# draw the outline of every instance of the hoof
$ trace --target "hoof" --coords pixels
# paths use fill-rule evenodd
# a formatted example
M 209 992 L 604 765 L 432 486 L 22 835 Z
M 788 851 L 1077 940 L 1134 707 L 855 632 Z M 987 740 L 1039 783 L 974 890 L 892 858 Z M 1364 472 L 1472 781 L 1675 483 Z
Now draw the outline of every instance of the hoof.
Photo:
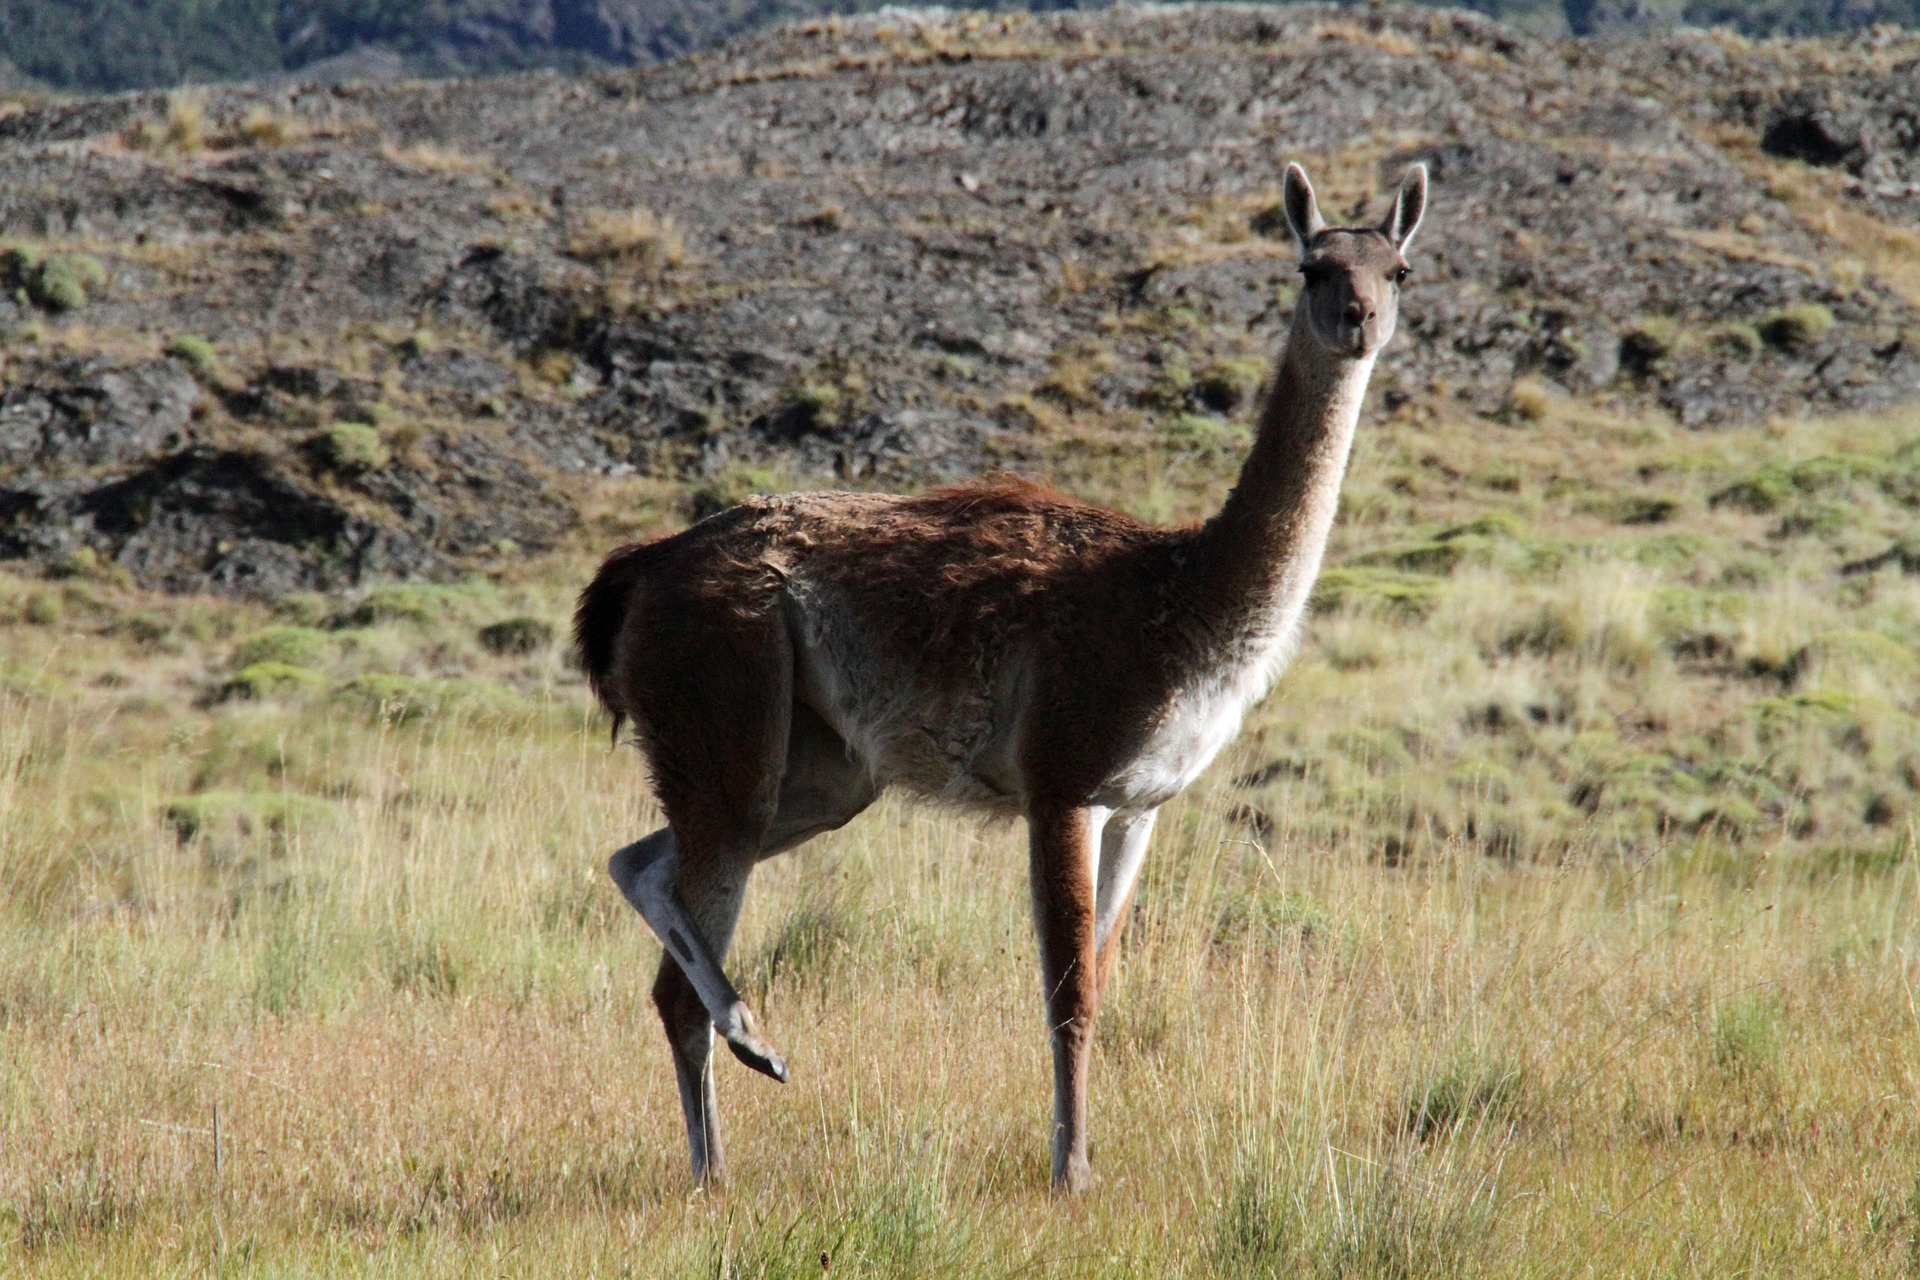
M 780 1054 L 759 1037 L 751 1012 L 743 1002 L 736 1002 L 730 1007 L 725 1023 L 716 1027 L 727 1042 L 735 1057 L 749 1067 L 781 1083 L 788 1082 L 788 1069 Z
M 788 1082 L 789 1076 L 788 1069 L 781 1055 L 769 1045 L 755 1037 L 748 1035 L 742 1035 L 738 1038 L 728 1037 L 727 1043 L 734 1056 L 745 1065 L 783 1084 Z
M 1053 1177 L 1051 1190 L 1055 1196 L 1065 1198 L 1077 1197 L 1085 1194 L 1091 1189 L 1092 1179 L 1090 1163 L 1083 1157 L 1069 1159 L 1062 1168 L 1057 1169 Z

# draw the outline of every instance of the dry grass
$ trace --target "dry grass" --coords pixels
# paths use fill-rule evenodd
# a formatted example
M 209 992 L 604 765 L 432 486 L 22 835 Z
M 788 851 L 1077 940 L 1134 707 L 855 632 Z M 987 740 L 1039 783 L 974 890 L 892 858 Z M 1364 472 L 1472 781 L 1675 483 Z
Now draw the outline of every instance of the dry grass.
M 618 264 L 655 272 L 679 265 L 686 259 L 686 243 L 671 218 L 662 218 L 645 209 L 617 212 L 591 208 L 568 243 L 568 254 L 586 261 Z
M 292 600 L 280 609 L 141 596 L 85 564 L 63 579 L 0 578 L 0 1263 L 44 1275 L 260 1274 L 777 1276 L 840 1275 L 1331 1276 L 1910 1275 L 1920 1263 L 1920 865 L 1915 852 L 1916 579 L 1835 567 L 1909 527 L 1914 421 L 1859 419 L 1697 436 L 1560 403 L 1541 419 L 1370 424 L 1310 647 L 1228 757 L 1165 816 L 1097 1038 L 1093 1195 L 1065 1206 L 1045 1194 L 1048 1072 L 1018 833 L 891 802 L 761 873 L 731 965 L 796 1072 L 783 1089 L 719 1060 L 734 1187 L 690 1196 L 672 1075 L 645 995 L 658 950 L 603 877 L 606 853 L 656 822 L 631 752 L 613 752 L 556 648 L 499 653 L 477 634 L 506 618 L 559 622 L 584 561 L 546 559 L 514 582 L 384 589 L 360 601 Z M 1104 480 L 1171 515 L 1202 502 L 1231 458 L 1196 459 L 1157 491 Z M 624 537 L 636 501 L 665 510 L 670 495 L 622 488 L 592 523 Z
M 446 174 L 479 174 L 492 172 L 497 166 L 491 157 L 474 155 L 456 148 L 433 143 L 418 143 L 402 147 L 391 143 L 382 148 L 382 153 L 388 160 L 421 171 Z

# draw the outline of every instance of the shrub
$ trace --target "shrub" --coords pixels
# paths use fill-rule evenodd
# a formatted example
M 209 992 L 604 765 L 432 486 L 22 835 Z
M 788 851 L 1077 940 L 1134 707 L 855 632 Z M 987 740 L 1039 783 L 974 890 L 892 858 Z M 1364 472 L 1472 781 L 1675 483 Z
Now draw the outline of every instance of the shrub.
M 504 656 L 524 656 L 550 646 L 554 637 L 554 628 L 545 620 L 528 616 L 519 616 L 490 624 L 481 628 L 478 633 L 479 642 L 491 652 Z
M 1718 490 L 1709 497 L 1709 505 L 1716 508 L 1725 505 L 1731 505 L 1755 513 L 1765 513 L 1775 510 L 1792 496 L 1793 486 L 1786 473 L 1776 468 L 1768 468 Z
M 1596 512 L 1613 522 L 1624 525 L 1648 525 L 1666 523 L 1681 512 L 1681 504 L 1675 499 L 1663 497 L 1627 496 L 1597 503 Z
M 210 341 L 197 335 L 183 334 L 174 338 L 165 349 L 165 354 L 181 361 L 200 376 L 217 381 L 222 375 L 222 365 L 216 348 Z
M 1445 528 L 1424 541 L 1378 549 L 1356 557 L 1354 563 L 1360 566 L 1377 566 L 1420 573 L 1447 574 L 1462 563 L 1486 563 L 1523 558 L 1525 553 L 1524 527 L 1511 513 L 1494 511 L 1466 522 Z
M 1833 328 L 1836 319 L 1830 309 L 1820 303 L 1805 303 L 1770 313 L 1756 327 L 1761 338 L 1771 345 L 1788 352 L 1799 351 L 1817 342 Z
M 1204 408 L 1213 413 L 1230 414 L 1250 402 L 1257 393 L 1265 374 L 1265 366 L 1262 360 L 1248 358 L 1220 361 L 1201 371 L 1193 381 L 1191 392 L 1195 400 Z
M 1638 377 L 1652 376 L 1664 371 L 1678 341 L 1676 324 L 1669 317 L 1647 317 L 1622 334 L 1619 350 L 1620 364 L 1631 374 Z
M 44 263 L 44 254 L 33 246 L 14 244 L 0 248 L 0 284 L 23 306 L 33 301 L 29 286 Z
M 1747 1076 L 1758 1074 L 1770 1068 L 1778 1052 L 1780 1037 L 1778 1010 L 1770 1002 L 1760 999 L 1746 999 L 1721 1009 L 1715 1017 L 1712 1029 L 1712 1053 L 1715 1064 L 1734 1075 Z
M 777 487 L 777 479 L 772 471 L 762 468 L 735 466 L 729 468 L 718 477 L 695 485 L 688 494 L 693 519 L 701 520 L 737 505 L 753 494 L 771 491 Z
M 259 663 L 275 663 L 310 668 L 323 666 L 330 660 L 333 650 L 333 640 L 323 632 L 306 626 L 283 625 L 265 628 L 244 638 L 236 644 L 231 665 L 237 670 Z
M 1158 433 L 1160 440 L 1170 447 L 1203 454 L 1243 451 L 1250 444 L 1250 434 L 1247 427 L 1214 416 L 1187 413 L 1178 415 L 1161 426 Z
M 1407 617 L 1423 616 L 1437 604 L 1444 588 L 1442 580 L 1431 575 L 1364 566 L 1328 570 L 1322 573 L 1314 589 L 1312 601 L 1315 608 L 1323 611 L 1372 606 Z
M 335 691 L 333 700 L 360 709 L 374 719 L 400 724 L 416 722 L 454 712 L 481 719 L 510 715 L 526 706 L 510 690 L 477 680 L 420 678 L 393 674 L 367 674 L 353 679 Z
M 1330 942 L 1343 943 L 1350 940 L 1350 930 L 1324 905 L 1307 894 L 1287 890 L 1277 893 L 1256 891 L 1227 897 L 1216 911 L 1212 937 L 1212 946 L 1224 950 L 1250 946 L 1272 947 L 1296 938 L 1302 945 L 1315 946 Z
M 90 290 L 101 289 L 107 283 L 107 273 L 99 261 L 86 254 L 45 255 L 30 246 L 14 245 L 0 256 L 0 278 L 9 287 L 22 293 L 26 300 L 46 310 L 60 312 L 75 310 L 87 304 Z
M 450 997 L 457 994 L 463 975 L 463 966 L 454 956 L 444 940 L 435 936 L 394 943 L 390 950 L 388 973 L 394 990 L 426 997 Z
M 296 696 L 317 690 L 326 683 L 322 674 L 305 667 L 279 661 L 262 661 L 246 665 L 221 687 L 222 700 L 263 700 Z
M 801 383 L 794 396 L 793 407 L 796 416 L 810 429 L 829 429 L 839 424 L 842 418 L 845 395 L 840 387 L 831 382 L 807 380 Z
M 280 598 L 274 605 L 274 612 L 280 617 L 295 625 L 306 627 L 317 627 L 327 622 L 333 615 L 333 603 L 323 594 L 316 592 L 294 592 Z
M 315 438 L 315 447 L 322 461 L 331 469 L 347 474 L 363 474 L 383 469 L 391 460 L 391 452 L 375 427 L 359 423 L 338 423 Z
M 1529 377 L 1516 380 L 1511 387 L 1503 407 L 1504 414 L 1509 420 L 1532 423 L 1540 422 L 1548 416 L 1552 407 L 1552 393 L 1541 380 Z
M 24 613 L 25 619 L 30 623 L 37 626 L 53 626 L 60 622 L 63 615 L 63 609 L 59 596 L 48 592 L 39 592 L 32 595 L 27 602 Z
M 1769 466 L 1741 479 L 1712 494 L 1709 500 L 1711 506 L 1732 505 L 1757 513 L 1773 512 L 1797 495 L 1831 492 L 1861 481 L 1884 482 L 1897 471 L 1885 460 L 1867 455 L 1836 453 L 1815 456 L 1789 467 Z
M 282 834 L 338 823 L 339 812 L 331 803 L 313 797 L 275 793 L 213 791 L 172 800 L 163 812 L 181 842 L 217 834 L 249 835 L 259 832 Z
M 427 627 L 450 617 L 459 616 L 486 604 L 492 597 L 491 585 L 481 581 L 458 585 L 413 583 L 388 585 L 375 588 L 339 621 L 360 628 L 398 621 Z
M 1523 1072 L 1515 1065 L 1504 1063 L 1489 1064 L 1470 1057 L 1454 1062 L 1426 1084 L 1409 1091 L 1404 1122 L 1407 1133 L 1421 1139 L 1488 1119 L 1497 1119 L 1511 1114 L 1517 1107 L 1524 1084 Z
M 1738 359 L 1749 360 L 1760 354 L 1764 341 L 1758 328 L 1754 325 L 1735 322 L 1724 326 L 1715 334 L 1715 345 L 1724 352 Z

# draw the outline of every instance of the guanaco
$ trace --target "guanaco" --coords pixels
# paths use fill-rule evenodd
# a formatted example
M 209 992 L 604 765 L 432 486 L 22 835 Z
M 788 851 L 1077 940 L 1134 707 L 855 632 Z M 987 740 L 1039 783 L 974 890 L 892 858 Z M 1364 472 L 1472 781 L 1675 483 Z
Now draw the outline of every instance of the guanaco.
M 1408 250 L 1426 209 L 1427 171 L 1413 165 L 1379 226 L 1327 227 L 1304 169 L 1288 166 L 1283 199 L 1304 279 L 1240 477 L 1217 515 L 1198 525 L 1158 528 L 1015 479 L 997 479 L 910 496 L 831 492 L 753 498 L 670 537 L 613 551 L 579 599 L 574 635 L 593 690 L 615 721 L 633 723 L 667 826 L 613 854 L 609 873 L 666 949 L 652 992 L 672 1050 L 696 1182 L 719 1178 L 724 1168 L 710 1057 L 715 1028 L 741 1062 L 782 1082 L 789 1073 L 722 968 L 754 865 L 850 821 L 893 784 L 952 805 L 1026 818 L 1032 894 L 1054 1071 L 1052 1184 L 1060 1192 L 1088 1187 L 1087 1079 L 1092 1027 L 1159 806 L 1191 784 L 1230 739 L 1289 658 L 1322 560 L 1365 391 L 1377 355 L 1394 333 Z

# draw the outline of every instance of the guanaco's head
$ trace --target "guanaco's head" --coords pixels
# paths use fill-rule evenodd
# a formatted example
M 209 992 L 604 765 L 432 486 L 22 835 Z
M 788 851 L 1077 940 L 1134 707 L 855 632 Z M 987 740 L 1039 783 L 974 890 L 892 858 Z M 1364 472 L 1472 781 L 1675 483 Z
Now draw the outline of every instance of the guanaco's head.
M 1423 164 L 1411 165 L 1402 181 L 1388 216 L 1379 226 L 1331 228 L 1323 222 L 1309 178 L 1299 164 L 1289 164 L 1285 177 L 1284 204 L 1286 216 L 1300 249 L 1304 291 L 1299 303 L 1307 334 L 1330 353 L 1357 359 L 1378 352 L 1395 332 L 1400 291 L 1411 271 L 1404 254 L 1421 224 L 1426 202 L 1427 174 Z

